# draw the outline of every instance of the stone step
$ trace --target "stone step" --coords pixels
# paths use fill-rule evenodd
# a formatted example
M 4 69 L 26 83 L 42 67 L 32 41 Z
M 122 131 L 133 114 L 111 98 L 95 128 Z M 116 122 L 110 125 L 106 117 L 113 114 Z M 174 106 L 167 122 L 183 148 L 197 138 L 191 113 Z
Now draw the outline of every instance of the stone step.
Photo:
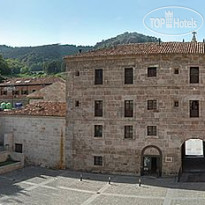
M 205 172 L 205 158 L 198 158 L 200 157 L 194 158 L 194 157 L 192 158 L 185 158 L 183 161 L 183 172 L 189 173 L 198 172 Z
M 199 173 L 195 172 L 197 173 L 183 173 L 180 179 L 180 182 L 205 182 L 205 172 L 197 172 Z

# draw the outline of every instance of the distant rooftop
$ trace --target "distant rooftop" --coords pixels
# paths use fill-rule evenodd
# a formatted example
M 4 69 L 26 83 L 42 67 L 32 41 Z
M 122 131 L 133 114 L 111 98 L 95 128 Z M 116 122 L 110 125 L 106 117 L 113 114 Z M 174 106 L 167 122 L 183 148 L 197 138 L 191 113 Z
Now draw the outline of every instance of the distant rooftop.
M 27 98 L 32 99 L 42 99 L 43 101 L 52 102 L 66 102 L 66 85 L 65 81 L 63 82 L 59 81 L 57 82 L 56 82 L 43 88 L 28 95 Z
M 27 107 L 20 109 L 5 111 L 1 111 L 0 114 L 13 115 L 17 115 L 42 116 L 52 116 L 65 117 L 66 113 L 66 103 L 60 102 L 41 102 L 34 104 L 29 104 L 25 106 Z
M 113 56 L 128 55 L 132 55 L 153 54 L 205 54 L 205 43 L 201 42 L 153 42 L 151 43 L 138 43 L 128 44 L 113 46 L 109 48 L 94 50 L 86 52 L 82 52 L 75 55 L 70 56 L 66 56 L 65 59 L 71 59 L 89 57 Z
M 64 82 L 64 80 L 60 78 L 56 77 L 40 77 L 36 78 L 11 78 L 6 80 L 2 83 L 0 83 L 0 86 L 16 85 L 20 86 L 21 85 L 39 85 L 43 84 L 47 85 L 51 84 L 55 82 Z

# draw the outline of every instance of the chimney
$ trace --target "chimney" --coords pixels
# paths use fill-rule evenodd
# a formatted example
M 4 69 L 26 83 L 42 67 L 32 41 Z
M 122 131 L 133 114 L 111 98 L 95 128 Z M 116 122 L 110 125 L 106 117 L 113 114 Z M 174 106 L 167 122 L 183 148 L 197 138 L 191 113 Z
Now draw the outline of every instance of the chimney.
M 192 41 L 190 42 L 197 42 L 196 37 L 196 32 L 195 31 L 191 33 L 193 34 Z
M 203 39 L 204 51 L 205 54 L 205 39 Z
M 158 41 L 159 47 L 161 44 L 161 39 L 159 37 Z

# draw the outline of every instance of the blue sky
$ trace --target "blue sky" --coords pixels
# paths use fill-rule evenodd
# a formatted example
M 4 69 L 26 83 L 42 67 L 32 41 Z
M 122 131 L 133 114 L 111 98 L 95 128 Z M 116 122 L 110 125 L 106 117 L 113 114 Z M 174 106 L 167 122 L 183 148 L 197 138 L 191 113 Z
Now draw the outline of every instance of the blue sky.
M 182 41 L 183 37 L 188 42 L 191 38 L 191 34 L 177 37 L 175 36 L 167 36 L 154 33 L 146 28 L 143 23 L 144 16 L 149 12 L 154 9 L 165 6 L 181 6 L 193 9 L 205 16 L 205 2 L 202 0 L 154 0 L 156 1 L 148 0 L 0 0 L 0 44 L 2 44 L 13 46 L 33 46 L 60 43 L 61 44 L 92 45 L 104 39 L 108 39 L 109 38 L 125 32 L 137 32 L 153 36 L 159 37 L 164 41 Z M 205 26 L 204 24 L 197 34 L 197 38 L 200 42 L 205 36 Z

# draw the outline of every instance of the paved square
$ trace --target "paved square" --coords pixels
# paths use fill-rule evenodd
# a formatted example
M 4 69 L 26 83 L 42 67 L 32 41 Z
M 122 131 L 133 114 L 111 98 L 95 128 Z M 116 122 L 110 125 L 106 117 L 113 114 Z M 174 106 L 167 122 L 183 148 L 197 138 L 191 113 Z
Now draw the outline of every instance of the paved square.
M 177 183 L 175 178 L 156 178 L 146 177 L 142 178 L 142 186 L 139 187 L 138 182 L 139 178 L 131 176 L 107 175 L 99 174 L 83 173 L 83 180 L 80 182 L 80 172 L 76 172 L 65 170 L 53 170 L 37 167 L 26 167 L 26 168 L 2 175 L 0 175 L 0 205 L 7 204 L 45 205 L 93 205 L 129 205 L 187 205 L 205 205 L 205 183 Z M 111 177 L 111 184 L 108 183 L 108 178 Z

